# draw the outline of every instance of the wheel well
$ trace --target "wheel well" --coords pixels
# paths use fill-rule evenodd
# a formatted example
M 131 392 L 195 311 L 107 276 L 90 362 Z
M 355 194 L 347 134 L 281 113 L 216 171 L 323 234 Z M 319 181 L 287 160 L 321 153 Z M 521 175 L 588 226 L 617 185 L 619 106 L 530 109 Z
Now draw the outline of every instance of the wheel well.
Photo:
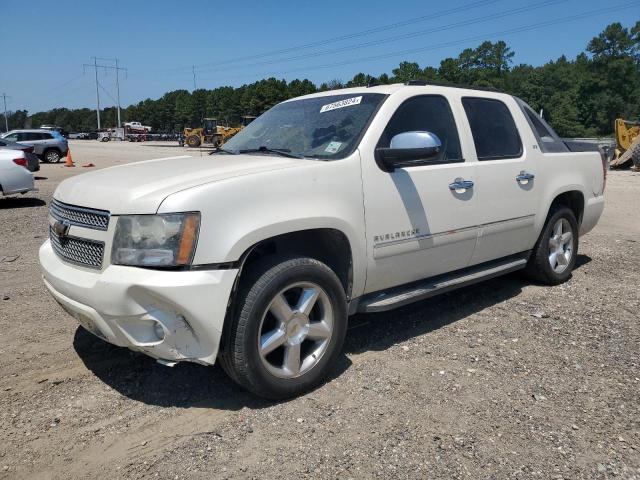
M 550 210 L 555 206 L 565 206 L 571 209 L 573 211 L 579 226 L 581 223 L 584 210 L 584 197 L 582 193 L 578 191 L 569 191 L 561 194 L 556 197 L 553 201 L 551 205 Z
M 339 230 L 325 228 L 291 232 L 263 240 L 246 251 L 243 256 L 242 269 L 249 267 L 259 259 L 267 255 L 282 254 L 298 255 L 313 258 L 324 263 L 333 270 L 341 282 L 349 299 L 352 283 L 352 256 L 350 244 L 346 236 Z
M 46 147 L 43 151 L 42 155 L 45 156 L 47 152 L 52 150 L 56 151 L 60 154 L 62 154 L 62 151 L 57 147 Z

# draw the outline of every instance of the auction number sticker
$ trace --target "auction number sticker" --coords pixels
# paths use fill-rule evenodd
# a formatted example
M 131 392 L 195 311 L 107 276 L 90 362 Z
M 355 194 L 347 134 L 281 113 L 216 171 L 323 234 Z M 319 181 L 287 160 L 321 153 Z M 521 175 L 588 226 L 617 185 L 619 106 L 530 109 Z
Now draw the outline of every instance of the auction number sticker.
M 360 104 L 362 99 L 362 96 L 354 97 L 332 103 L 321 106 L 320 113 L 321 113 L 337 109 L 346 107 Z

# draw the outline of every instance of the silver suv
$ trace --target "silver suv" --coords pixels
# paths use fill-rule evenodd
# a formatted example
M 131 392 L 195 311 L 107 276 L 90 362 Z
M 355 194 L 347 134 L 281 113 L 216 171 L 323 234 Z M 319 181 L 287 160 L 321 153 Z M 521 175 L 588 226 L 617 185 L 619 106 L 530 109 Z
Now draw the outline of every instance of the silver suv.
M 68 149 L 68 145 L 67 141 L 59 132 L 39 129 L 26 129 L 22 130 L 13 130 L 3 134 L 1 138 L 11 141 L 34 147 L 34 153 L 44 161 L 51 163 L 56 163 L 66 156 Z

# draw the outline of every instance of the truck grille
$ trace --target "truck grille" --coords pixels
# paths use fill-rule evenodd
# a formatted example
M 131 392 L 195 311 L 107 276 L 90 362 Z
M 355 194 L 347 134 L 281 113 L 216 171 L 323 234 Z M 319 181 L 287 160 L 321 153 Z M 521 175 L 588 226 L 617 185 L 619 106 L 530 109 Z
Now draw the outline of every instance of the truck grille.
M 50 238 L 53 249 L 58 256 L 71 263 L 92 268 L 101 268 L 103 259 L 105 243 L 104 242 L 65 236 L 60 238 L 50 226 Z
M 69 224 L 87 228 L 106 231 L 108 227 L 110 215 L 108 211 L 91 209 L 65 204 L 54 199 L 50 205 L 50 212 L 53 218 L 61 221 L 66 220 Z

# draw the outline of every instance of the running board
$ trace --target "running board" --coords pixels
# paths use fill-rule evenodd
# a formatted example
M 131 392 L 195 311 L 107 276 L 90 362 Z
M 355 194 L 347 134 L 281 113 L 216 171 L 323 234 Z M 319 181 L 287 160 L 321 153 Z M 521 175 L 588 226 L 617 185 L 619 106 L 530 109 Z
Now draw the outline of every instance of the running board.
M 357 311 L 367 313 L 380 312 L 396 308 L 440 294 L 460 288 L 524 268 L 527 263 L 528 251 L 525 257 L 515 258 L 511 256 L 500 262 L 491 262 L 450 274 L 440 276 L 417 282 L 401 287 L 396 287 L 392 289 L 364 296 L 358 302 Z

